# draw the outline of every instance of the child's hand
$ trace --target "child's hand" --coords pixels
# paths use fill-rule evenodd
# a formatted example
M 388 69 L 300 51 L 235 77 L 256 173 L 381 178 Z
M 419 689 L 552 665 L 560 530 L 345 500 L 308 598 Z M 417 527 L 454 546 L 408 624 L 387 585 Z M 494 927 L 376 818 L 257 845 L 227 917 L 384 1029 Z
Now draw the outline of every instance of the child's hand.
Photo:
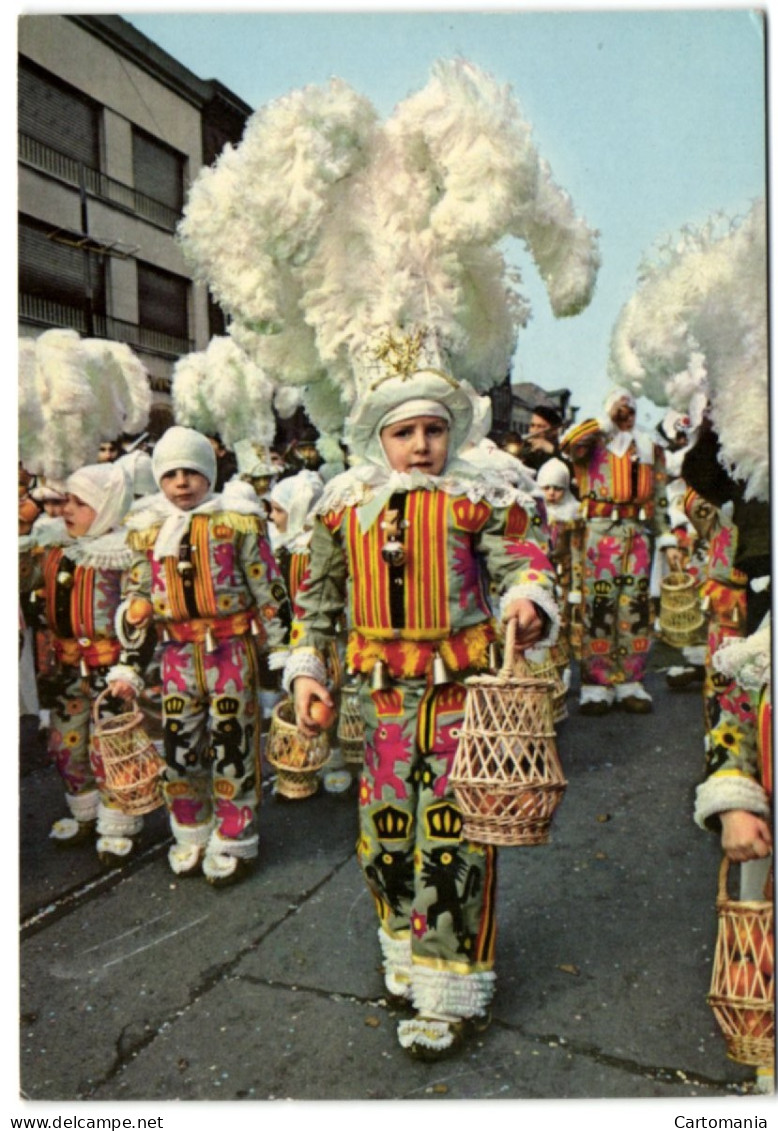
M 136 696 L 136 690 L 132 684 L 128 681 L 119 679 L 109 683 L 109 690 L 113 696 L 126 701 Z
M 311 738 L 317 736 L 323 728 L 310 711 L 316 702 L 321 701 L 328 709 L 334 709 L 334 703 L 327 689 L 315 679 L 308 676 L 299 676 L 294 680 L 293 687 L 295 712 L 298 728 L 303 736 Z
M 503 617 L 504 622 L 514 618 L 516 626 L 515 651 L 521 652 L 531 647 L 539 641 L 545 632 L 545 620 L 531 600 L 524 598 L 520 598 L 510 604 L 505 610 Z
M 772 850 L 772 834 L 768 823 L 761 817 L 747 810 L 728 810 L 720 814 L 722 827 L 721 846 L 728 859 L 734 862 L 742 862 L 768 856 Z
M 682 552 L 678 546 L 669 546 L 665 548 L 665 558 L 668 569 L 672 572 L 681 572 L 683 568 L 683 563 Z

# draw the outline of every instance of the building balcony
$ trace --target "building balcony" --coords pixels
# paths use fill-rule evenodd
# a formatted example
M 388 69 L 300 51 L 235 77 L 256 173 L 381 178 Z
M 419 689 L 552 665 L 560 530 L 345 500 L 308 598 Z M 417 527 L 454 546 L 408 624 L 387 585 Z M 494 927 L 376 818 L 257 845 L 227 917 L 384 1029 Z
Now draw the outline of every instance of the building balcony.
M 96 199 L 136 216 L 170 233 L 174 233 L 182 213 L 151 197 L 38 141 L 26 134 L 18 133 L 18 159 L 21 164 L 52 177 L 62 183 L 84 191 Z
M 19 292 L 19 321 L 46 329 L 61 328 L 73 329 L 83 336 L 124 342 L 138 352 L 145 352 L 173 359 L 193 351 L 194 343 L 192 339 L 178 337 L 100 313 L 89 314 L 86 310 L 42 297 Z M 169 391 L 168 382 L 160 391 Z

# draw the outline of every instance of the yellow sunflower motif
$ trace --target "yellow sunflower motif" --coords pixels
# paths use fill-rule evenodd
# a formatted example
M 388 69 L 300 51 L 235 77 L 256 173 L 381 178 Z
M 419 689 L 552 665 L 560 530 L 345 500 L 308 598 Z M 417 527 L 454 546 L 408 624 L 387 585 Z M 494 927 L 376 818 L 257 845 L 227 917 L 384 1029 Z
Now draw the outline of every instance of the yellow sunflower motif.
M 63 737 L 63 744 L 71 748 L 75 748 L 80 743 L 80 735 L 78 731 L 67 731 Z
M 739 757 L 744 739 L 743 729 L 731 721 L 722 721 L 710 731 L 711 744 L 715 747 L 722 747 L 731 752 L 733 756 Z
M 229 594 L 221 594 L 217 600 L 217 608 L 221 611 L 229 611 L 233 606 L 233 597 Z
M 262 576 L 263 566 L 259 563 L 252 563 L 248 568 L 248 573 L 249 577 L 253 579 L 257 579 Z

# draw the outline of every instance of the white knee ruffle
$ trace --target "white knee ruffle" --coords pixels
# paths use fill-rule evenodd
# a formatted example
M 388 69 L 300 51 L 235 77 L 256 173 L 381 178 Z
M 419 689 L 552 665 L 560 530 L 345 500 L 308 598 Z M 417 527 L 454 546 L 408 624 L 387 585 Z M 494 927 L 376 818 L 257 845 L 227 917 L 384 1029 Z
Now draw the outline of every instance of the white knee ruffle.
M 393 995 L 410 999 L 411 995 L 411 978 L 412 972 L 410 936 L 400 937 L 392 937 L 383 928 L 379 926 L 378 933 L 383 959 L 385 985 L 389 993 Z
M 108 807 L 101 801 L 98 807 L 97 816 L 97 831 L 98 835 L 109 837 L 131 837 L 140 832 L 143 826 L 143 818 L 125 813 L 121 809 Z
M 452 1019 L 477 1017 L 486 1014 L 494 993 L 496 974 L 492 971 L 479 971 L 467 974 L 462 974 L 449 970 L 428 967 L 417 963 L 412 966 L 412 997 L 414 1008 L 425 1017 Z
M 100 798 L 97 789 L 82 794 L 74 795 L 66 793 L 65 797 L 68 808 L 73 818 L 80 823 L 97 819 Z

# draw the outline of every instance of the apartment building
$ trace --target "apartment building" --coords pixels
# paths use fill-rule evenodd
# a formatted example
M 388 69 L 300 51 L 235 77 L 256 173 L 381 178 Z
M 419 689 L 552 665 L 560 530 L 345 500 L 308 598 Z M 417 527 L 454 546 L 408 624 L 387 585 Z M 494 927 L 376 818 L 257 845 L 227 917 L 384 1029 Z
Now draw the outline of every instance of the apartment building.
M 154 395 L 151 428 L 159 434 L 171 420 L 169 391 L 173 365 L 180 355 L 205 348 L 212 335 L 225 333 L 224 317 L 202 284 L 194 283 L 174 236 L 190 184 L 202 165 L 212 163 L 228 141 L 239 142 L 252 108 L 216 80 L 201 80 L 119 16 L 24 15 L 18 21 L 18 182 L 19 336 L 34 336 L 51 327 L 70 327 L 87 337 L 102 337 L 128 343 L 149 371 Z

